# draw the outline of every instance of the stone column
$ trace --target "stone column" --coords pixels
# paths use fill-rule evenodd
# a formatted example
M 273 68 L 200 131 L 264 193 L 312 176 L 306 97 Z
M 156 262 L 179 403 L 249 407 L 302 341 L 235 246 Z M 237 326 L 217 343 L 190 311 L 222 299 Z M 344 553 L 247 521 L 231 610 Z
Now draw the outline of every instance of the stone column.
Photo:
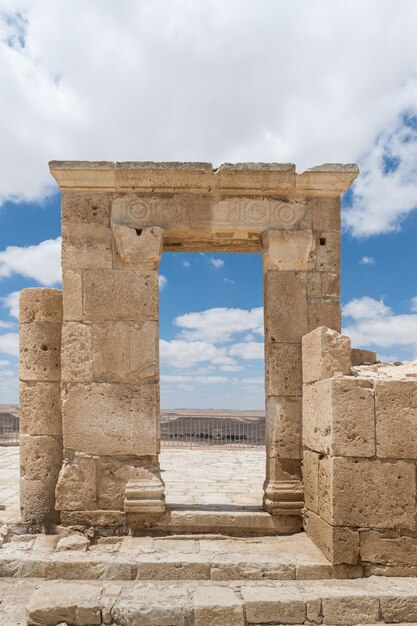
M 339 333 L 341 329 L 340 280 L 341 234 L 341 221 L 340 196 L 335 197 L 320 197 L 316 199 L 312 214 L 312 224 L 315 243 L 315 259 L 310 263 L 306 277 L 307 283 L 308 314 L 307 319 L 307 333 L 321 326 L 327 327 Z
M 262 235 L 263 253 L 265 334 L 266 439 L 267 460 L 264 502 L 264 508 L 273 515 L 300 515 L 303 504 L 303 491 L 301 479 L 301 406 L 302 384 L 301 339 L 307 331 L 307 311 L 306 272 L 314 261 L 315 244 L 312 232 L 308 230 L 292 231 L 275 231 L 269 230 Z
M 127 512 L 160 513 L 165 510 L 164 489 L 159 470 L 159 312 L 158 267 L 162 249 L 162 229 L 152 228 L 138 230 L 110 223 L 111 194 L 63 192 L 63 256 L 64 316 L 62 340 L 63 432 L 65 457 L 57 488 L 57 505 L 64 523 L 124 523 Z
M 55 509 L 55 488 L 62 461 L 62 427 L 60 389 L 61 355 L 62 292 L 54 289 L 24 289 L 20 295 L 20 454 L 21 476 L 21 512 L 23 520 L 43 524 L 58 522 L 58 516 Z

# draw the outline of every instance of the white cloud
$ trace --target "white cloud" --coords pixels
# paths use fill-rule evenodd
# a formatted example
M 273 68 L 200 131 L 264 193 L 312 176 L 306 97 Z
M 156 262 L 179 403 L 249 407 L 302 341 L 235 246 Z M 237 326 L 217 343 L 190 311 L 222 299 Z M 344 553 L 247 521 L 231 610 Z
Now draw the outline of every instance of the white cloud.
M 235 281 L 231 279 L 227 278 L 223 278 L 223 282 L 229 284 L 235 284 Z
M 240 365 L 236 364 L 234 365 L 222 365 L 218 367 L 219 370 L 225 372 L 235 372 L 244 370 L 244 367 Z
M 170 341 L 160 339 L 160 352 L 161 362 L 163 365 L 172 367 L 176 369 L 186 369 L 205 362 L 211 362 L 215 359 L 224 355 L 225 351 L 207 342 L 201 341 L 190 341 L 182 339 L 174 339 Z
M 13 325 L 12 323 L 6 322 L 2 320 L 0 320 L 0 329 L 8 329 L 12 327 Z
M 258 385 L 264 385 L 264 378 L 262 377 L 253 377 L 249 378 L 245 378 L 240 381 L 245 384 Z
M 6 360 L 0 360 L 0 367 L 4 367 L 8 365 L 9 365 L 10 362 Z
M 25 247 L 11 246 L 7 247 L 4 251 L 0 251 L 0 278 L 8 278 L 17 274 L 34 280 L 42 285 L 49 286 L 55 285 L 61 281 L 61 237 L 54 240 L 47 240 L 35 245 Z
M 183 267 L 187 267 L 186 268 L 190 267 L 190 262 L 186 260 L 185 259 L 182 263 Z
M 18 333 L 6 333 L 0 335 L 0 353 L 9 355 L 14 356 L 18 356 L 19 350 L 19 338 Z
M 411 309 L 413 312 L 417 312 L 417 296 L 416 296 L 411 299 Z
M 203 384 L 223 384 L 231 381 L 228 377 L 215 375 L 209 376 L 196 376 L 186 375 L 182 376 L 178 375 L 161 375 L 161 381 L 165 383 L 172 384 L 176 384 L 191 383 L 195 382 Z
M 163 290 L 166 285 L 167 285 L 168 281 L 167 277 L 161 274 L 158 277 L 158 282 L 160 291 L 161 290 Z
M 363 256 L 360 261 L 360 264 L 365 265 L 375 265 L 375 261 L 376 262 L 374 257 L 367 256 Z
M 391 308 L 384 304 L 383 300 L 376 300 L 370 297 L 366 296 L 358 299 L 353 299 L 343 306 L 342 311 L 343 315 L 355 319 L 363 319 L 376 318 L 391 315 Z
M 350 317 L 353 321 L 343 328 L 343 333 L 351 337 L 353 347 L 364 347 L 371 346 L 384 348 L 391 347 L 398 348 L 402 347 L 413 351 L 417 356 L 417 314 L 413 313 L 407 314 L 395 314 L 382 300 L 378 300 L 368 297 L 352 300 L 343 307 L 343 313 L 345 317 Z
M 395 229 L 416 203 L 416 143 L 412 128 L 404 129 L 402 113 L 416 111 L 417 77 L 415 70 L 417 6 L 416 0 L 354 0 L 340 3 L 328 0 L 280 2 L 263 0 L 261 11 L 257 0 L 208 0 L 204 3 L 186 0 L 111 3 L 100 0 L 66 2 L 3 0 L 0 21 L 0 167 L 0 199 L 40 199 L 54 187 L 47 166 L 48 159 L 167 160 L 256 161 L 296 161 L 299 169 L 324 162 L 360 160 L 363 173 L 355 187 L 353 208 L 346 215 L 346 223 L 357 236 Z M 396 172 L 387 175 L 380 163 L 384 154 L 399 156 L 401 162 Z M 293 54 L 293 50 L 308 50 L 308 54 Z
M 264 344 L 260 342 L 250 341 L 242 343 L 238 343 L 232 346 L 229 350 L 229 355 L 233 356 L 240 357 L 246 360 L 259 359 L 264 359 Z
M 345 212 L 344 219 L 345 223 L 355 236 L 368 236 L 398 230 L 403 220 L 411 211 L 417 207 L 417 107 L 414 105 L 414 116 L 400 116 L 394 127 L 381 133 L 376 141 L 360 161 L 361 174 L 353 188 L 353 199 L 352 206 Z M 417 103 L 417 87 L 414 83 L 412 90 L 414 99 Z
M 12 292 L 3 298 L 1 300 L 3 306 L 9 310 L 9 314 L 14 317 L 18 319 L 19 317 L 19 299 L 20 291 Z
M 217 269 L 222 268 L 224 265 L 224 261 L 221 259 L 217 258 L 209 257 L 209 262 Z
M 213 343 L 224 343 L 230 340 L 237 333 L 251 331 L 259 334 L 263 334 L 263 307 L 259 307 L 247 310 L 236 308 L 230 308 L 218 307 L 199 312 L 194 312 L 185 314 L 178 317 L 174 320 L 175 324 L 182 329 L 180 335 L 183 339 L 205 341 Z

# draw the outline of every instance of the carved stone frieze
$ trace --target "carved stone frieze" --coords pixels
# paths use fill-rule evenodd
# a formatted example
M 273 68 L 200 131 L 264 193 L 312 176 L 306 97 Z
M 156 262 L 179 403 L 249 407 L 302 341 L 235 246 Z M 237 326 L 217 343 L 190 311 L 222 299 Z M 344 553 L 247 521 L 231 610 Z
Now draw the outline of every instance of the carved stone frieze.
M 188 240 L 211 241 L 227 236 L 233 238 L 234 243 L 238 248 L 240 240 L 246 242 L 249 238 L 258 237 L 266 229 L 286 230 L 311 228 L 312 218 L 312 210 L 315 200 L 299 199 L 286 200 L 266 197 L 244 197 L 240 196 L 230 197 L 185 195 L 159 195 L 127 194 L 114 199 L 112 203 L 112 222 L 135 228 L 158 226 L 165 229 L 165 238 L 171 243 L 184 241 L 186 234 Z

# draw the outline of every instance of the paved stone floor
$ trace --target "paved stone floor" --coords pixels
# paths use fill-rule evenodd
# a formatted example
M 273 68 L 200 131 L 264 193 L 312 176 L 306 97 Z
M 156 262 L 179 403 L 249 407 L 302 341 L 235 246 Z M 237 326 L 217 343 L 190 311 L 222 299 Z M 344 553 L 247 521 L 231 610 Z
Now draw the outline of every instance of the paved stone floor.
M 265 449 L 224 450 L 212 449 L 165 449 L 161 451 L 160 459 L 162 475 L 166 485 L 166 497 L 168 505 L 194 505 L 261 506 L 263 492 L 262 487 L 265 475 Z M 0 447 L 0 519 L 7 520 L 17 519 L 19 512 L 19 447 Z

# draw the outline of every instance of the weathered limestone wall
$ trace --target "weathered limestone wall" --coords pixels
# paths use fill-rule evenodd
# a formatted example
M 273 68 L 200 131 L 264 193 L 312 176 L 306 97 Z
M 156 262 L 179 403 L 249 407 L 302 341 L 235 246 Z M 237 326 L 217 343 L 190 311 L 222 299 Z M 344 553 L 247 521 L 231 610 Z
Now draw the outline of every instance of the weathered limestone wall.
M 416 478 L 417 448 L 415 435 L 417 423 L 417 379 L 393 380 L 387 375 L 384 380 L 360 368 L 351 369 L 352 354 L 349 339 L 325 328 L 319 328 L 303 337 L 303 476 L 305 491 L 305 526 L 308 534 L 333 564 L 366 564 L 368 573 L 388 573 L 390 568 L 394 568 L 393 573 L 406 573 L 412 566 L 417 572 L 417 539 Z M 373 353 L 353 351 L 354 360 L 372 358 Z
M 307 228 L 303 230 L 268 230 L 262 235 L 263 251 L 265 326 L 266 428 L 267 466 L 264 503 L 266 510 L 274 514 L 300 514 L 303 504 L 303 487 L 301 477 L 302 385 L 301 340 L 304 335 L 318 326 L 325 325 L 340 332 L 340 198 L 318 198 L 312 205 Z
M 86 192 L 62 192 L 62 255 L 64 298 L 62 337 L 62 374 L 64 463 L 59 477 L 56 505 L 64 522 L 81 521 L 77 512 L 95 512 L 102 525 L 115 518 L 107 512 L 139 511 L 144 512 L 163 512 L 165 507 L 158 462 L 159 441 L 159 298 L 157 270 L 162 249 L 162 229 L 148 229 L 138 231 L 125 227 L 111 229 L 110 215 L 112 195 Z
M 38 524 L 49 524 L 58 521 L 55 509 L 55 488 L 62 461 L 62 428 L 60 387 L 61 363 L 62 292 L 54 289 L 24 289 L 20 295 L 20 429 L 21 489 L 21 509 L 23 521 L 32 521 Z

